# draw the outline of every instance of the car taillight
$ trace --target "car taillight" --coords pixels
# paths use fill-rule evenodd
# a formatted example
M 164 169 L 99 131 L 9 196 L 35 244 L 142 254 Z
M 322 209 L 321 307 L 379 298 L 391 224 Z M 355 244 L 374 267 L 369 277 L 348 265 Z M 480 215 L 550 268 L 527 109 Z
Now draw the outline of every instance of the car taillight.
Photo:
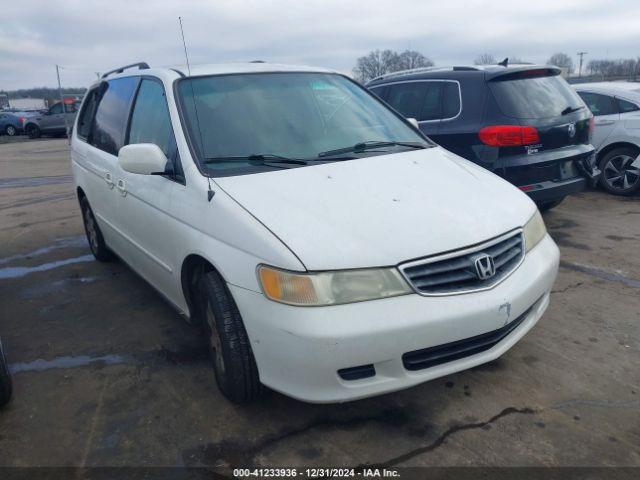
M 519 146 L 539 143 L 539 135 L 536 128 L 529 126 L 500 125 L 498 126 L 490 126 L 482 128 L 479 132 L 479 138 L 484 144 L 492 146 Z
M 24 124 L 24 123 L 26 119 L 25 117 L 19 117 L 19 120 L 20 124 Z

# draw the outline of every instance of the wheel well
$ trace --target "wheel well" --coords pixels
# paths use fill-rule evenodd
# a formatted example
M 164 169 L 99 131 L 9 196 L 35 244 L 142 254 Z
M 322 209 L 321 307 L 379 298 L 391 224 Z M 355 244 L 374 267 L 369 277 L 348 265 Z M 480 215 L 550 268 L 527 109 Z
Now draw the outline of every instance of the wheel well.
M 640 148 L 638 145 L 628 142 L 619 142 L 608 145 L 599 152 L 597 157 L 599 162 L 606 155 L 613 150 L 619 148 L 630 148 L 637 152 L 640 152 Z
M 191 319 L 194 320 L 198 312 L 194 301 L 193 294 L 196 287 L 201 276 L 211 271 L 216 271 L 219 275 L 219 273 L 211 263 L 202 256 L 196 254 L 192 254 L 187 256 L 182 265 L 181 274 L 181 284 L 184 296 L 188 306 Z
M 87 196 L 81 187 L 77 187 L 76 191 L 77 193 L 78 200 L 81 200 Z

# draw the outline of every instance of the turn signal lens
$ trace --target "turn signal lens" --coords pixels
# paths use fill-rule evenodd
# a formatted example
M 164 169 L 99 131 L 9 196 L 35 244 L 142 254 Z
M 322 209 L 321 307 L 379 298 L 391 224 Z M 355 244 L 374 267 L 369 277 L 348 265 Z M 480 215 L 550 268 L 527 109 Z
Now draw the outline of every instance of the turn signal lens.
M 298 273 L 285 271 L 261 265 L 258 269 L 258 275 L 264 294 L 271 300 L 292 305 L 303 306 L 312 306 L 335 305 L 390 297 L 410 293 L 411 289 L 396 268 L 381 268 L 334 271 L 311 273 Z
M 539 143 L 539 135 L 536 128 L 528 126 L 500 125 L 498 126 L 490 126 L 482 128 L 479 132 L 479 139 L 485 144 L 491 146 L 519 146 Z

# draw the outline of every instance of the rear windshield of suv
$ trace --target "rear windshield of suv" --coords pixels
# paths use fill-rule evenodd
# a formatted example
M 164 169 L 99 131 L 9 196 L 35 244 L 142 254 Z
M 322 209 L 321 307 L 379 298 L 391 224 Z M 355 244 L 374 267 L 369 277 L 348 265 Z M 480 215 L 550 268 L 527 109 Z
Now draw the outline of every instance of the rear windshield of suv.
M 488 83 L 500 109 L 504 115 L 517 118 L 547 118 L 560 116 L 563 111 L 568 108 L 575 109 L 585 105 L 573 89 L 559 75 L 549 76 L 508 78 L 504 80 L 499 78 Z

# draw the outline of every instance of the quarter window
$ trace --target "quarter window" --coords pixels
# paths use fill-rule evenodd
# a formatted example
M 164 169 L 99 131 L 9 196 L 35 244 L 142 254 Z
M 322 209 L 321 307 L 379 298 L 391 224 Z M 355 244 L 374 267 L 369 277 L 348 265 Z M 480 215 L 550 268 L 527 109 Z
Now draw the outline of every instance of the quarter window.
M 618 98 L 616 98 L 618 105 L 620 113 L 626 113 L 640 110 L 640 108 L 635 104 L 631 102 Z
M 86 140 L 90 134 L 91 126 L 95 112 L 98 100 L 98 89 L 94 89 L 87 94 L 86 100 L 82 108 L 78 121 L 77 136 Z
M 94 125 L 91 137 L 91 143 L 96 147 L 104 151 L 113 155 L 117 155 L 120 148 L 123 146 L 126 127 L 131 101 L 138 81 L 138 77 L 126 77 L 112 80 L 106 82 L 106 88 L 99 103 L 95 117 Z
M 609 115 L 618 113 L 618 109 L 614 98 L 609 96 L 590 92 L 579 92 L 580 96 L 594 115 L 595 116 Z
M 459 85 L 454 82 L 443 82 L 442 107 L 442 118 L 445 119 L 456 117 L 460 112 L 461 108 L 460 99 L 460 92 Z

